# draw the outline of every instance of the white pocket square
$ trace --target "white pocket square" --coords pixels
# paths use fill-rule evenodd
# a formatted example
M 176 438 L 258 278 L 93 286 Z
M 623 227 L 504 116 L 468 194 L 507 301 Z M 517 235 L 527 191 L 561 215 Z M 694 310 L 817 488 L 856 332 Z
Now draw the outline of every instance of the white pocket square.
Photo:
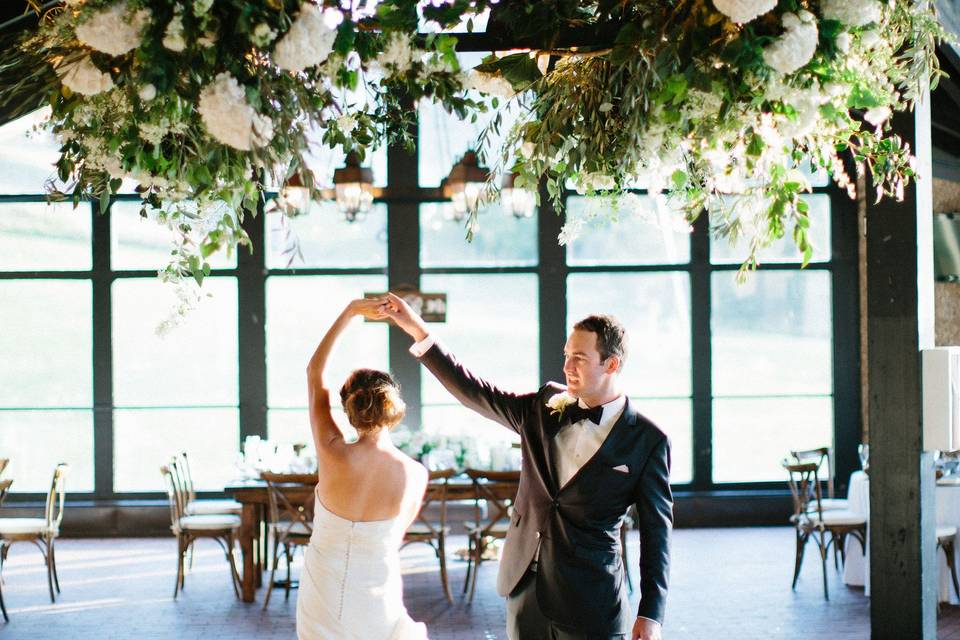
M 629 473 L 629 468 L 626 464 L 622 464 L 614 467 L 613 466 L 613 470 L 624 473 Z

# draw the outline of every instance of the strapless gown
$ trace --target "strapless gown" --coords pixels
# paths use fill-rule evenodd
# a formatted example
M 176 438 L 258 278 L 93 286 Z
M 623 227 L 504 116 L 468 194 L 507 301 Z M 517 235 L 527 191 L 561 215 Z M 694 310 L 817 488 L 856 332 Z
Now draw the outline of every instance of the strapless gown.
M 426 626 L 410 619 L 403 603 L 399 550 L 404 531 L 400 518 L 385 520 L 357 522 L 345 519 L 327 510 L 317 498 L 315 504 L 314 527 L 310 543 L 305 550 L 304 568 L 300 579 L 297 606 L 297 632 L 299 640 L 363 639 L 368 640 L 425 640 L 427 636 Z

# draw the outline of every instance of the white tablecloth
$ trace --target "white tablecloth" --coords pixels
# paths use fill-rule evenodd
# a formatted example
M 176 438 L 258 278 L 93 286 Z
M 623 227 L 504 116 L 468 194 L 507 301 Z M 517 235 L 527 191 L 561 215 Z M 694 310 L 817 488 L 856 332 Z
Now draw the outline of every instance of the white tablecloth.
M 870 595 L 869 577 L 870 573 L 869 562 L 870 533 L 868 525 L 867 551 L 865 556 L 861 551 L 859 543 L 854 537 L 848 536 L 845 549 L 846 559 L 844 570 L 844 582 L 849 585 L 864 586 L 866 596 Z M 960 530 L 960 485 L 937 485 L 935 493 L 937 526 L 956 526 Z M 869 520 L 869 476 L 862 471 L 857 471 L 851 475 L 848 492 L 848 501 L 850 510 L 865 515 Z M 960 604 L 960 599 L 954 591 L 944 553 L 938 549 L 937 553 L 939 569 L 939 601 Z M 955 561 L 960 562 L 959 546 L 955 544 Z

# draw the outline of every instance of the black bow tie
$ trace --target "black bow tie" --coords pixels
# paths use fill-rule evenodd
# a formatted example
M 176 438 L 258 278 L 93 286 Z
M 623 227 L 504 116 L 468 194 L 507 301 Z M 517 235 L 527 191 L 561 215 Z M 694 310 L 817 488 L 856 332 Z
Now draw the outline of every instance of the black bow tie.
M 565 424 L 572 424 L 585 419 L 589 420 L 598 426 L 602 417 L 603 411 L 603 407 L 599 406 L 591 408 L 583 408 L 577 403 L 570 406 L 565 410 L 562 422 Z

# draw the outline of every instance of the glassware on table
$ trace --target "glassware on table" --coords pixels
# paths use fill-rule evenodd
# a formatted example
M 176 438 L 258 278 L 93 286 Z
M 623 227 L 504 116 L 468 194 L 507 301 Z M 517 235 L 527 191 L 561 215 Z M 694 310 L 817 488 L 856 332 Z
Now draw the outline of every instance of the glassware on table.
M 867 472 L 869 467 L 869 444 L 859 444 L 858 447 L 858 454 L 861 466 L 864 472 Z

